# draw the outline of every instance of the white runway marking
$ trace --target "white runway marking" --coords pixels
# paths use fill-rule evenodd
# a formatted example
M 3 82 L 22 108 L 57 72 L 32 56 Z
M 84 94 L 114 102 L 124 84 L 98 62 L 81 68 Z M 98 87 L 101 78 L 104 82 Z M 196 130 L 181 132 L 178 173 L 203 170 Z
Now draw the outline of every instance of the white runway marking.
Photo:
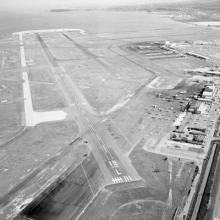
M 113 166 L 112 164 L 113 167 L 118 167 L 118 165 L 116 161 L 112 161 Z
M 39 112 L 35 112 L 33 109 L 33 105 L 32 100 L 30 86 L 29 81 L 28 74 L 26 71 L 22 73 L 23 87 L 24 106 L 25 116 L 25 124 L 27 127 L 31 127 L 43 122 L 47 122 L 63 120 L 66 118 L 67 114 L 66 112 L 62 111 Z M 19 33 L 20 48 L 21 66 L 21 67 L 25 68 L 27 66 L 26 62 L 25 53 L 23 42 L 23 34 L 21 33 Z
M 37 124 L 45 122 L 58 121 L 65 120 L 65 119 L 67 115 L 67 113 L 63 111 L 59 110 L 61 111 L 57 111 L 41 112 L 34 112 L 34 123 Z
M 112 178 L 113 183 L 120 183 L 124 182 L 122 178 L 120 177 L 114 177 L 116 178 Z
M 124 176 L 125 183 L 126 182 L 128 182 L 127 176 Z
M 133 181 L 131 177 L 129 175 L 127 176 L 121 176 L 112 178 L 112 182 L 115 184 L 120 183 L 127 183 Z
M 121 172 L 120 172 L 116 169 L 115 168 L 117 175 L 121 175 Z
M 25 118 L 26 126 L 33 126 L 35 125 L 34 118 L 34 114 L 32 102 L 30 88 L 28 79 L 28 75 L 27 72 L 23 72 L 22 74 L 23 84 L 23 92 L 24 102 Z
M 27 34 L 42 33 L 46 33 L 61 32 L 69 32 L 76 31 L 80 33 L 81 34 L 85 34 L 85 30 L 81 29 L 47 29 L 43 30 L 33 30 L 18 32 L 13 33 L 14 35 Z

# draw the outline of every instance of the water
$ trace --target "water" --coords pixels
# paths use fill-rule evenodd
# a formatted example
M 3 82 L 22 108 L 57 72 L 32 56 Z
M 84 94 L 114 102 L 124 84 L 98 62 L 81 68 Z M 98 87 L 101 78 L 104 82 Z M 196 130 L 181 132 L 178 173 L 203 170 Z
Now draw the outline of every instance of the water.
M 0 12 L 0 36 L 1 38 L 14 32 L 25 30 L 39 29 L 62 28 L 79 28 L 84 29 L 88 31 L 97 33 L 102 32 L 123 32 L 130 31 L 137 32 L 145 31 L 149 28 L 152 29 L 153 27 L 160 28 L 164 28 L 164 25 L 168 25 L 172 26 L 175 22 L 168 19 L 163 18 L 158 15 L 152 14 L 145 12 L 123 12 L 101 11 L 74 11 L 68 12 L 52 13 L 48 11 L 42 11 L 38 13 L 6 12 Z

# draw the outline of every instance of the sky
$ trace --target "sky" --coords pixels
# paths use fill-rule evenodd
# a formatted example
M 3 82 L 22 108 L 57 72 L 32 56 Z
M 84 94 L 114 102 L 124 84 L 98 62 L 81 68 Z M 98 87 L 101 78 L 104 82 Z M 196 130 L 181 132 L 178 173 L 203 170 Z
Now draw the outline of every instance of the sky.
M 141 4 L 167 2 L 178 2 L 191 1 L 189 0 L 0 0 L 0 8 L 3 9 L 27 9 L 48 8 L 63 8 L 68 6 L 72 7 L 77 6 L 101 6 L 122 5 L 130 5 Z

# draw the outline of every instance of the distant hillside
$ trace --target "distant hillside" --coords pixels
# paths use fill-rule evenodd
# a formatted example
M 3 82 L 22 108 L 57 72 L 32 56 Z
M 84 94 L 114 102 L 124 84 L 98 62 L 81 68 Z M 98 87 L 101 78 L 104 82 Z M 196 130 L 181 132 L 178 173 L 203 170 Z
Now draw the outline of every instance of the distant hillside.
M 186 4 L 170 5 L 165 7 L 157 8 L 153 9 L 156 11 L 164 11 L 168 12 L 169 15 L 173 16 L 174 19 L 182 21 L 220 21 L 220 1 L 215 1 L 204 0 L 200 1 L 196 1 L 191 3 Z
M 108 8 L 108 10 L 119 11 L 140 11 L 157 12 L 164 13 L 176 20 L 185 21 L 220 21 L 220 1 L 218 0 L 195 0 L 190 2 L 186 2 L 178 3 L 180 2 L 172 3 L 157 3 L 133 6 L 128 6 L 114 7 Z

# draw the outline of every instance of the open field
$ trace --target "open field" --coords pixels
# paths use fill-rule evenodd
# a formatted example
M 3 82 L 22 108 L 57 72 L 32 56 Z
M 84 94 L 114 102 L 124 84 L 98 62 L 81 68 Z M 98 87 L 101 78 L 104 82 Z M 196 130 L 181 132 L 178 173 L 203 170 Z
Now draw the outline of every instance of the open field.
M 21 99 L 23 98 L 22 95 L 21 82 L 12 81 L 8 80 L 1 80 L 1 88 L 0 90 L 1 100 L 4 99 L 8 100 L 8 102 L 12 102 L 12 101 Z
M 21 76 L 18 70 L 11 70 L 7 71 L 2 71 L 1 76 L 2 81 L 4 78 L 4 80 L 13 81 L 19 81 L 21 80 Z
M 21 112 L 21 110 L 20 103 L 12 103 L 8 104 L 1 104 L 0 107 L 0 130 L 1 128 L 0 143 L 1 145 L 8 141 L 11 138 L 9 137 L 13 137 L 15 133 L 21 129 L 22 129 L 21 120 L 22 122 L 21 114 L 17 113 L 20 112 Z
M 6 146 L 0 150 L 1 158 L 1 173 L 0 171 L 1 179 L 0 187 L 1 193 L 1 197 L 11 190 L 16 184 L 21 183 L 23 179 L 40 165 L 57 153 L 69 143 L 78 133 L 78 128 L 74 120 L 69 122 L 47 123 L 39 125 L 32 129 L 25 131 L 23 135 L 19 139 L 14 141 Z
M 23 103 L 23 98 L 21 80 L 19 72 L 17 70 L 15 71 L 9 70 L 6 75 L 6 72 L 2 71 L 0 83 L 0 128 L 1 132 L 0 139 L 0 145 L 4 144 L 6 142 L 12 138 L 23 129 L 22 125 L 22 121 Z
M 29 73 L 29 79 L 31 82 L 44 83 L 52 83 L 50 84 L 54 83 L 54 79 L 50 76 L 50 70 L 45 68 L 40 68 L 38 69 L 31 69 Z
M 59 89 L 55 86 L 52 84 L 53 85 L 37 84 L 33 83 L 32 85 L 31 83 L 31 92 L 33 99 L 33 107 L 35 111 L 43 111 L 47 110 L 60 109 L 65 107 L 65 101 L 60 93 Z
M 167 129 L 174 120 L 178 114 L 180 110 L 178 106 L 173 102 L 167 102 L 160 99 L 159 100 L 155 99 L 157 93 L 152 91 L 147 91 L 149 92 L 144 91 L 142 95 L 137 99 L 127 105 L 122 109 L 112 114 L 112 119 L 116 125 L 123 133 L 129 140 L 132 144 L 136 143 L 142 138 L 150 136 L 151 138 L 159 133 L 164 134 L 168 131 Z M 131 118 L 129 125 L 124 125 L 127 118 Z M 154 105 L 158 105 L 158 108 L 154 109 Z
M 113 191 L 103 190 L 97 198 L 89 208 L 87 212 L 83 215 L 81 219 L 143 219 L 147 217 L 153 220 L 159 219 L 163 217 L 168 220 L 172 216 L 176 206 L 180 204 L 182 200 L 181 199 L 184 194 L 186 183 L 189 179 L 190 173 L 193 173 L 193 165 L 192 165 L 179 161 L 172 160 L 172 181 L 170 182 L 168 167 L 169 161 L 173 159 L 164 160 L 165 157 L 147 153 L 140 147 L 136 147 L 130 156 L 132 163 L 144 180 L 144 186 L 135 188 L 124 189 L 120 188 Z M 170 186 L 172 190 L 171 204 L 168 197 Z M 103 199 L 106 203 L 102 203 Z M 101 208 L 97 209 L 101 204 Z M 154 170 L 159 169 L 159 172 Z
M 61 220 L 65 218 L 65 216 L 70 216 L 74 219 L 82 210 L 84 206 L 99 190 L 102 186 L 103 178 L 98 166 L 93 156 L 94 155 L 90 155 L 71 173 L 67 176 L 63 182 L 60 182 L 58 186 L 52 191 L 48 197 L 45 197 L 39 206 L 34 207 L 34 203 L 25 211 L 26 215 L 32 218 L 37 219 L 43 219 L 47 220 L 54 219 L 59 219 Z
M 36 47 L 34 48 L 27 48 L 25 53 L 26 61 L 27 61 L 27 65 L 31 67 L 34 66 L 38 66 L 45 65 L 46 63 L 45 58 L 41 55 L 43 55 L 41 49 L 42 48 L 38 48 Z
M 4 58 L 4 63 L 3 70 L 18 69 L 20 66 L 19 59 L 20 61 L 19 52 L 19 48 L 15 46 L 11 46 L 13 47 L 8 49 L 6 50 L 5 50 L 4 54 L 5 60 Z

